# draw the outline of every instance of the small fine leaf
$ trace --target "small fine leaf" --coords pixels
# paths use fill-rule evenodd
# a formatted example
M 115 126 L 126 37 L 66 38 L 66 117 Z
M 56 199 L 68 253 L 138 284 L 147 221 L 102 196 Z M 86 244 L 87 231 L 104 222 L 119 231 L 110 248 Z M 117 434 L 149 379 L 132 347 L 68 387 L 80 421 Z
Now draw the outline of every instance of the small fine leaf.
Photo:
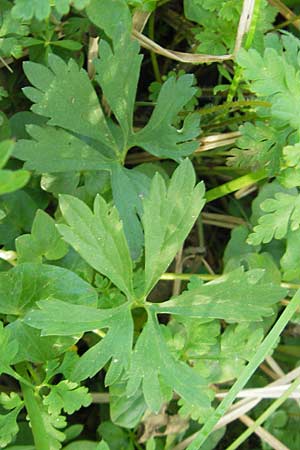
M 255 321 L 262 320 L 262 317 L 269 316 L 274 312 L 272 306 L 283 298 L 287 290 L 270 282 L 266 283 L 262 278 L 265 270 L 257 269 L 246 272 L 244 272 L 242 267 L 223 276 L 215 281 L 204 284 L 185 292 L 178 297 L 172 298 L 171 300 L 155 305 L 157 312 L 201 318 L 220 319 L 237 322 L 244 321 Z
M 19 430 L 19 427 L 17 422 L 17 418 L 19 414 L 21 407 L 14 409 L 10 412 L 6 414 L 0 415 L 0 447 L 4 449 L 7 445 L 11 443 L 13 439 L 17 434 Z
M 92 401 L 92 398 L 88 391 L 87 387 L 80 386 L 76 383 L 71 382 L 67 380 L 63 380 L 56 385 L 51 386 L 51 392 L 46 396 L 44 396 L 43 402 L 45 406 L 47 406 L 49 413 L 55 415 L 59 415 L 62 410 L 68 414 L 72 414 L 83 406 L 86 407 L 90 405 Z
M 248 237 L 247 242 L 251 245 L 257 245 L 270 242 L 273 238 L 278 239 L 284 238 L 290 230 L 294 231 L 298 229 L 300 224 L 300 194 L 294 194 L 280 193 L 275 194 L 274 198 L 269 198 L 263 201 L 260 207 L 267 214 L 265 214 L 259 218 L 258 223 L 254 228 L 252 233 Z
M 63 216 L 69 225 L 58 225 L 58 229 L 65 241 L 69 243 L 92 267 L 109 278 L 122 291 L 130 298 L 133 296 L 132 278 L 132 263 L 122 225 L 119 219 L 118 214 L 116 209 L 110 207 L 101 196 L 97 196 L 94 203 L 94 214 L 85 203 L 74 197 L 67 195 L 62 195 L 60 198 L 60 206 Z
M 172 261 L 191 229 L 205 203 L 204 194 L 204 186 L 202 182 L 195 186 L 195 174 L 191 162 L 187 159 L 178 166 L 171 179 L 168 188 L 162 177 L 157 173 L 152 182 L 149 196 L 144 199 L 144 214 L 142 220 L 145 238 L 145 293 L 149 293 Z

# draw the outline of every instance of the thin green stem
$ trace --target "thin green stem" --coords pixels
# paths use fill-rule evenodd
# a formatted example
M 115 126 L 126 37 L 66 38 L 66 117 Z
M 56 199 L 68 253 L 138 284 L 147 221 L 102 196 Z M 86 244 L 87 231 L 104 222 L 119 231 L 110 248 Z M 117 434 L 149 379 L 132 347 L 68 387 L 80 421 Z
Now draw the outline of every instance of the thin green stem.
M 34 442 L 36 450 L 50 450 L 48 435 L 43 420 L 39 403 L 39 400 L 35 394 L 34 389 L 26 384 L 22 382 L 20 383 L 25 405 L 30 421 Z M 23 378 L 28 378 L 27 372 L 25 366 L 21 365 L 20 364 L 19 369 Z
M 231 445 L 226 448 L 226 450 L 235 450 L 262 424 L 282 405 L 284 401 L 288 399 L 291 393 L 299 386 L 300 382 L 300 377 L 297 377 L 287 390 L 266 409 L 251 426 L 246 429 Z
M 221 419 L 233 402 L 238 394 L 244 387 L 252 375 L 272 349 L 275 343 L 289 321 L 290 321 L 300 304 L 300 291 L 299 289 L 283 312 L 259 347 L 256 352 L 231 388 L 227 395 L 206 422 L 192 443 L 188 446 L 187 450 L 199 450 L 213 430 L 218 421 Z
M 156 81 L 162 84 L 162 80 L 159 68 L 157 57 L 155 52 L 151 51 L 150 53 L 151 57 L 151 60 L 155 77 Z M 149 29 L 149 35 L 150 39 L 154 40 L 155 17 L 155 12 L 153 12 L 150 17 L 149 20 L 148 31 Z
M 268 177 L 267 172 L 264 168 L 262 170 L 244 175 L 221 185 L 208 191 L 206 194 L 206 199 L 207 203 L 227 195 L 240 189 L 244 188 L 264 179 Z
M 197 112 L 202 115 L 206 115 L 225 110 L 232 110 L 239 109 L 243 107 L 270 107 L 271 103 L 266 101 L 258 100 L 241 100 L 239 101 L 235 101 L 223 103 L 223 104 L 210 107 L 204 108 L 199 109 Z
M 253 15 L 248 34 L 247 35 L 244 47 L 247 51 L 251 46 L 255 33 L 260 10 L 261 0 L 255 0 L 255 3 Z M 240 82 L 242 78 L 242 69 L 239 65 L 235 71 L 234 77 L 229 90 L 227 98 L 227 102 L 232 102 L 238 88 Z

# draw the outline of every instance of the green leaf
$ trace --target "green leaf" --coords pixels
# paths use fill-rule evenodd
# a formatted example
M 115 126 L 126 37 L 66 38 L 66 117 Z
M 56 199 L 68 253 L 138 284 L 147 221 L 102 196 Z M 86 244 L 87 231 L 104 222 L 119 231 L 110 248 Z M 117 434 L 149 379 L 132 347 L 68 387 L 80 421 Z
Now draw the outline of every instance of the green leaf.
M 40 331 L 29 326 L 21 320 L 15 320 L 8 325 L 7 328 L 11 333 L 15 340 L 19 343 L 17 352 L 13 359 L 13 365 L 24 361 L 28 361 L 37 364 L 44 363 L 48 361 L 51 361 L 65 352 L 78 341 L 78 337 L 70 336 L 66 337 L 52 336 L 41 336 Z
M 16 143 L 15 148 L 13 153 L 15 157 L 26 162 L 24 167 L 30 170 L 35 170 L 39 173 L 43 173 L 47 172 L 51 173 L 77 171 L 90 170 L 109 169 L 111 161 L 93 148 L 74 135 L 69 133 L 64 130 L 51 127 L 41 127 L 34 125 L 28 125 L 26 128 L 33 140 L 20 140 Z
M 133 441 L 128 431 L 121 428 L 108 421 L 103 421 L 98 427 L 97 431 L 104 440 L 109 443 L 109 448 L 112 450 L 134 450 Z
M 7 410 L 10 410 L 18 407 L 22 407 L 23 406 L 23 402 L 18 394 L 14 392 L 12 392 L 9 394 L 7 394 L 3 392 L 1 392 L 0 397 L 0 403 L 3 408 Z
M 148 315 L 148 320 L 141 333 L 137 341 L 132 357 L 127 388 L 127 395 L 130 396 L 134 395 L 141 385 L 146 403 L 151 410 L 158 413 L 162 404 L 165 400 L 163 386 L 166 386 L 193 404 L 197 404 L 201 406 L 208 407 L 210 403 L 205 391 L 206 381 L 195 373 L 190 367 L 181 362 L 175 360 L 169 351 L 163 337 L 156 319 L 150 311 Z
M 130 361 L 133 341 L 133 324 L 130 309 L 126 304 L 118 308 L 110 309 L 111 318 L 105 322 L 109 329 L 109 331 L 101 341 L 89 349 L 79 360 L 75 365 L 71 375 L 72 379 L 79 381 L 93 376 L 97 373 L 110 361 L 110 365 L 105 378 L 105 385 L 111 385 L 121 378 L 123 371 L 128 370 Z M 99 329 L 101 324 L 97 325 Z
M 293 194 L 281 193 L 275 194 L 274 198 L 269 198 L 263 201 L 260 206 L 261 208 L 266 214 L 262 215 L 258 221 L 258 225 L 255 226 L 252 233 L 248 237 L 247 242 L 251 245 L 257 245 L 270 242 L 273 238 L 277 239 L 281 239 L 285 237 L 289 230 L 294 231 L 298 229 L 300 224 L 300 194 Z
M 89 18 L 93 23 L 104 31 L 113 41 L 118 42 L 121 36 L 127 37 L 131 32 L 131 15 L 128 6 L 124 0 L 114 0 L 112 5 L 107 8 L 107 0 L 91 0 L 90 3 L 86 9 L 86 12 Z
M 286 295 L 286 290 L 270 282 L 266 283 L 262 279 L 264 275 L 264 270 L 258 269 L 244 272 L 242 267 L 221 277 L 217 280 L 199 286 L 189 291 L 185 291 L 178 297 L 172 298 L 171 300 L 155 305 L 155 308 L 158 313 L 165 313 L 192 317 L 216 319 L 221 319 L 238 322 L 243 321 L 255 321 L 262 320 L 262 317 L 269 316 L 274 313 L 272 306 L 281 300 Z
M 17 418 L 19 414 L 21 407 L 19 407 L 4 415 L 0 414 L 0 447 L 3 448 L 5 447 L 13 441 L 13 439 L 17 434 L 19 430 L 19 427 L 17 422 Z
M 68 247 L 62 239 L 55 226 L 55 222 L 48 214 L 41 210 L 38 210 L 35 217 L 32 227 L 31 234 L 25 234 L 16 239 L 16 247 L 18 255 L 18 260 L 19 264 L 23 262 L 41 262 L 44 255 L 47 260 L 56 260 L 62 258 L 68 252 Z
M 67 380 L 63 380 L 56 385 L 52 385 L 51 389 L 49 394 L 43 398 L 43 403 L 48 409 L 49 413 L 55 415 L 59 415 L 62 410 L 68 414 L 72 414 L 78 410 L 82 407 L 86 407 L 90 405 L 92 401 L 92 398 L 88 391 L 87 387 L 79 386 L 77 383 L 71 382 Z
M 110 416 L 112 421 L 117 425 L 124 428 L 134 428 L 138 425 L 142 418 L 145 412 L 147 406 L 144 400 L 143 394 L 140 388 L 133 396 L 129 397 L 126 394 L 126 381 L 120 381 L 120 382 L 112 384 L 109 389 L 110 409 Z
M 299 252 L 300 238 L 300 229 L 294 231 L 288 231 L 286 238 L 286 250 L 281 259 L 280 264 L 283 271 L 283 279 L 286 281 L 292 281 L 300 278 Z
M 118 209 L 120 216 L 124 226 L 124 230 L 131 253 L 132 259 L 138 259 L 142 251 L 144 240 L 142 225 L 139 219 L 142 215 L 143 210 L 142 199 L 147 196 L 150 186 L 150 178 L 136 170 L 129 170 L 119 165 L 113 167 L 111 177 L 113 197 L 115 204 Z
M 14 239 L 25 232 L 30 232 L 32 224 L 36 211 L 38 208 L 38 203 L 37 198 L 33 199 L 33 197 L 23 190 L 20 190 L 0 197 L 0 209 L 5 213 L 5 217 L 0 224 L 0 240 L 1 244 L 7 246 L 7 248 L 14 248 Z
M 35 17 L 39 21 L 43 20 L 49 16 L 51 9 L 49 0 L 33 0 L 29 2 L 26 0 L 15 0 L 15 5 L 12 10 L 12 15 L 18 18 L 25 20 L 29 20 Z
M 184 160 L 175 171 L 167 188 L 162 177 L 157 173 L 152 181 L 150 193 L 148 197 L 144 199 L 144 213 L 142 219 L 144 229 L 145 241 L 145 294 L 149 293 L 172 261 L 191 229 L 205 203 L 204 196 L 204 186 L 202 182 L 195 186 L 195 175 L 193 167 L 189 160 Z
M 160 91 L 155 108 L 147 125 L 134 136 L 134 144 L 140 146 L 152 154 L 159 157 L 176 159 L 191 154 L 200 145 L 195 139 L 200 133 L 199 125 L 200 121 L 198 114 L 192 114 L 187 116 L 180 130 L 175 128 L 172 124 L 178 114 L 197 92 L 197 88 L 193 87 L 194 77 L 186 74 L 181 76 L 177 79 L 171 76 L 163 85 Z
M 26 185 L 29 180 L 30 176 L 29 172 L 25 170 L 9 171 L 11 170 L 0 170 L 0 195 L 7 193 L 13 192 L 21 188 L 25 185 Z
M 50 45 L 58 47 L 64 48 L 71 51 L 78 51 L 82 48 L 82 44 L 76 41 L 67 39 L 63 39 L 61 40 L 55 41 L 51 41 L 51 43 Z
M 87 351 L 75 365 L 71 375 L 72 380 L 79 381 L 93 376 L 103 368 L 105 364 L 111 360 L 109 369 L 105 380 L 107 385 L 111 384 L 117 380 L 122 374 L 123 370 L 128 368 L 132 346 L 133 334 L 133 324 L 128 303 L 117 308 L 98 310 L 77 305 L 72 307 L 72 315 L 69 314 L 65 315 L 64 311 L 70 310 L 70 306 L 64 302 L 52 300 L 51 302 L 44 301 L 39 304 L 41 311 L 33 311 L 27 315 L 25 321 L 32 326 L 42 329 L 42 335 L 70 335 L 96 329 L 109 328 L 108 332 L 102 340 Z
M 122 35 L 119 30 L 119 38 L 113 41 L 113 49 L 106 41 L 102 40 L 99 47 L 100 60 L 95 60 L 95 65 L 97 72 L 96 80 L 100 85 L 103 90 L 105 97 L 122 129 L 123 137 L 123 145 L 126 150 L 128 143 L 133 134 L 133 116 L 136 93 L 142 59 L 142 55 L 139 55 L 139 45 L 137 41 L 132 41 L 130 34 Z M 103 7 L 106 9 L 114 9 Z M 100 10 L 102 16 L 103 12 Z
M 240 127 L 241 136 L 237 141 L 237 148 L 230 150 L 229 154 L 230 156 L 227 161 L 228 165 L 240 168 L 250 169 L 256 171 L 267 166 L 269 172 L 272 174 L 278 171 L 280 167 L 280 163 L 282 152 L 282 148 L 286 141 L 287 135 L 290 131 L 289 129 L 279 130 L 274 126 L 272 126 L 268 123 L 260 122 L 254 124 L 247 122 Z
M 13 336 L 7 328 L 8 327 L 4 327 L 2 321 L 0 321 L 0 346 L 1 350 L 0 361 L 0 374 L 4 373 L 11 374 L 12 370 L 11 370 L 10 366 L 18 350 L 18 344 L 16 340 L 15 340 Z M 1 440 L 1 433 L 0 438 Z
M 74 273 L 66 269 L 54 266 L 37 264 L 23 263 L 8 271 L 0 273 L 0 313 L 18 316 L 22 316 L 35 305 L 36 302 L 43 299 L 58 299 L 65 300 L 70 303 L 93 306 L 97 304 L 97 293 L 93 288 Z
M 3 168 L 8 160 L 9 158 L 12 153 L 14 145 L 14 142 L 10 140 L 6 140 L 0 143 L 0 168 Z
M 288 124 L 293 128 L 299 130 L 300 126 L 299 116 L 300 112 L 299 106 L 300 90 L 299 67 L 297 61 L 298 45 L 293 45 L 287 50 L 287 39 L 282 38 L 282 49 L 266 48 L 262 56 L 256 50 L 252 49 L 248 51 L 241 49 L 236 60 L 244 70 L 244 77 L 250 81 L 251 90 L 255 92 L 257 96 L 264 97 L 271 102 L 271 113 L 274 118 L 279 119 L 284 126 Z
M 90 210 L 86 204 L 77 198 L 66 195 L 60 196 L 60 206 L 63 216 L 69 225 L 58 225 L 58 230 L 66 241 L 95 269 L 109 278 L 122 291 L 130 298 L 133 296 L 132 275 L 132 263 L 123 229 L 122 224 L 119 220 L 118 214 L 116 209 L 109 206 L 102 197 L 97 196 L 94 203 L 94 213 Z
M 26 323 L 31 326 L 40 329 L 43 336 L 55 335 L 68 336 L 96 329 L 109 328 L 109 330 L 103 339 L 86 352 L 75 365 L 71 375 L 71 379 L 77 382 L 94 375 L 107 363 L 111 360 L 110 367 L 106 376 L 106 384 L 110 384 L 116 381 L 121 375 L 123 370 L 128 368 L 132 346 L 133 334 L 133 323 L 130 311 L 130 305 L 127 303 L 115 308 L 105 309 L 98 309 L 77 305 L 73 305 L 71 310 L 68 303 L 58 300 L 54 300 L 48 301 L 46 300 L 39 303 L 40 310 L 34 310 L 28 313 L 25 319 Z
M 48 18 L 51 11 L 51 7 L 54 3 L 56 9 L 59 14 L 63 15 L 68 14 L 71 4 L 74 4 L 74 7 L 78 9 L 83 9 L 89 2 L 89 0 L 55 0 L 55 2 L 48 0 L 31 0 L 29 3 L 28 0 L 15 0 L 15 5 L 12 10 L 13 16 L 24 20 L 29 20 L 35 17 L 38 21 L 42 21 Z
M 69 60 L 68 64 L 52 53 L 49 57 L 49 68 L 37 63 L 29 62 L 24 62 L 24 71 L 28 79 L 36 88 L 29 87 L 24 88 L 24 92 L 35 104 L 31 109 L 35 113 L 49 118 L 48 124 L 61 127 L 78 134 L 95 140 L 110 148 L 116 153 L 118 150 L 114 138 L 108 126 L 104 116 L 95 91 L 90 81 L 87 73 L 84 69 L 80 69 L 74 60 Z

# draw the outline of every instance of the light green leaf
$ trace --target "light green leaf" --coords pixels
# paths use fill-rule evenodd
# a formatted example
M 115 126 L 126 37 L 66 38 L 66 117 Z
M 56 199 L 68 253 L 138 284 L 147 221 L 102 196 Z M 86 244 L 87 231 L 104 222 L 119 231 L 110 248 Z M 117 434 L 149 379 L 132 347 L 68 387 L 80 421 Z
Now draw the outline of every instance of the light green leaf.
M 14 142 L 10 140 L 5 140 L 0 143 L 0 168 L 3 168 L 8 160 L 10 156 L 12 153 L 14 145 Z
M 144 213 L 142 219 L 144 229 L 145 241 L 145 294 L 149 293 L 172 261 L 191 229 L 205 203 L 204 196 L 204 185 L 201 183 L 195 186 L 195 175 L 193 167 L 189 160 L 184 160 L 175 171 L 167 188 L 162 177 L 157 173 L 152 182 L 149 196 L 144 199 Z
M 55 0 L 55 2 L 48 0 L 15 0 L 15 5 L 12 10 L 13 16 L 24 20 L 29 20 L 35 17 L 38 21 L 42 21 L 48 18 L 50 14 L 51 10 L 51 6 L 55 5 L 55 8 L 59 14 L 63 15 L 68 14 L 71 4 L 74 4 L 74 7 L 80 10 L 84 8 L 89 2 L 89 0 Z
M 52 385 L 51 389 L 49 394 L 43 398 L 43 403 L 48 409 L 49 413 L 55 415 L 59 415 L 62 410 L 68 414 L 72 414 L 78 410 L 82 407 L 86 407 L 90 405 L 92 401 L 92 397 L 89 393 L 87 388 L 83 386 L 79 386 L 77 383 L 71 382 L 67 380 L 63 380 L 56 385 Z
M 56 260 L 61 258 L 68 252 L 68 247 L 62 239 L 55 226 L 55 222 L 48 214 L 41 210 L 38 210 L 33 223 L 31 234 L 25 234 L 16 239 L 16 247 L 18 255 L 18 263 L 27 262 L 42 262 L 42 258 L 44 255 L 47 260 Z
M 24 167 L 30 170 L 34 170 L 40 173 L 51 173 L 90 170 L 109 169 L 111 161 L 99 152 L 77 137 L 65 131 L 65 130 L 52 127 L 40 127 L 36 125 L 28 125 L 26 129 L 33 139 L 31 140 L 20 140 L 16 143 L 13 155 L 17 158 L 26 162 Z
M 262 215 L 258 221 L 258 225 L 255 226 L 252 233 L 248 237 L 247 242 L 251 245 L 257 245 L 270 242 L 273 238 L 277 239 L 281 239 L 285 237 L 289 230 L 294 231 L 298 229 L 300 224 L 300 194 L 294 194 L 280 193 L 275 194 L 274 198 L 269 198 L 263 201 L 260 207 L 266 214 Z
M 297 61 L 298 47 L 294 44 L 287 50 L 287 40 L 282 38 L 283 45 L 281 50 L 270 48 L 266 48 L 262 56 L 256 50 L 252 49 L 248 51 L 241 49 L 237 58 L 237 61 L 244 70 L 244 77 L 250 81 L 251 90 L 255 92 L 257 96 L 266 98 L 271 104 L 271 115 L 285 125 L 289 124 L 293 128 L 299 130 L 300 126 L 300 109 L 299 105 L 300 93 L 300 88 L 299 67 Z
M 3 448 L 5 447 L 12 442 L 13 439 L 17 434 L 19 430 L 19 427 L 17 422 L 17 418 L 22 407 L 19 407 L 6 414 L 2 415 L 0 415 L 0 447 Z
M 164 400 L 163 389 L 164 385 L 173 390 L 178 394 L 193 404 L 197 404 L 201 406 L 208 407 L 210 402 L 204 389 L 206 382 L 203 378 L 199 376 L 188 366 L 181 362 L 175 360 L 169 351 L 163 337 L 156 319 L 150 311 L 148 315 L 148 320 L 141 333 L 137 341 L 132 357 L 127 388 L 127 395 L 130 396 L 134 395 L 141 385 L 146 403 L 151 410 L 158 413 Z
M 9 171 L 11 170 L 0 170 L 0 195 L 8 193 L 13 192 L 21 188 L 25 185 L 26 185 L 29 180 L 30 176 L 29 172 L 25 170 Z
M 280 264 L 283 271 L 283 279 L 286 281 L 291 281 L 296 280 L 300 278 L 300 229 L 294 231 L 288 231 L 286 238 L 286 250 L 281 259 Z
M 36 88 L 29 87 L 24 88 L 24 92 L 35 104 L 31 109 L 35 113 L 49 118 L 48 124 L 59 126 L 80 135 L 85 136 L 100 142 L 114 151 L 117 151 L 116 143 L 107 124 L 100 105 L 95 91 L 90 81 L 87 73 L 84 69 L 80 69 L 74 60 L 69 60 L 68 64 L 52 53 L 49 57 L 49 68 L 37 63 L 29 62 L 24 62 L 24 71 L 28 79 Z
M 35 17 L 39 21 L 43 20 L 49 16 L 51 9 L 49 0 L 33 0 L 29 2 L 26 0 L 15 0 L 15 5 L 12 10 L 13 17 L 19 18 L 25 20 L 29 20 Z
M 221 319 L 238 322 L 243 321 L 255 321 L 262 320 L 262 317 L 269 316 L 274 313 L 272 306 L 281 300 L 286 295 L 286 289 L 279 287 L 270 282 L 263 281 L 264 270 L 258 269 L 244 272 L 242 267 L 221 277 L 217 280 L 201 285 L 189 291 L 185 291 L 179 296 L 165 302 L 155 305 L 155 308 L 158 313 L 165 313 L 192 317 L 216 319 Z
M 187 116 L 181 129 L 177 129 L 172 124 L 177 115 L 196 93 L 197 89 L 193 87 L 194 77 L 187 74 L 180 76 L 177 80 L 175 77 L 171 77 L 163 84 L 158 97 L 156 106 L 147 125 L 133 137 L 133 141 L 135 145 L 140 146 L 150 153 L 159 157 L 176 159 L 191 154 L 200 145 L 195 139 L 200 133 L 199 125 L 200 121 L 198 113 Z
M 60 206 L 63 216 L 69 225 L 58 225 L 58 230 L 66 241 L 95 269 L 109 278 L 122 291 L 130 298 L 133 296 L 132 275 L 132 263 L 122 225 L 119 219 L 118 214 L 116 209 L 109 206 L 102 197 L 97 196 L 94 203 L 94 213 L 90 210 L 86 204 L 77 198 L 66 195 L 60 196 Z
M 23 402 L 18 394 L 14 392 L 12 392 L 9 394 L 7 394 L 3 392 L 1 392 L 0 397 L 0 403 L 3 408 L 7 410 L 10 410 L 18 407 L 22 407 L 23 406 Z

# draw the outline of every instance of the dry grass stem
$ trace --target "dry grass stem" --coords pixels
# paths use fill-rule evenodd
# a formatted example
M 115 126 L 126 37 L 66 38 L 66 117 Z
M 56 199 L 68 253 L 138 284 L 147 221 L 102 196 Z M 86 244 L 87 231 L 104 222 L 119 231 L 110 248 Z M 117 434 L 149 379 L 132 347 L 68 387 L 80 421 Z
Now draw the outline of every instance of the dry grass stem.
M 270 445 L 274 450 L 289 450 L 289 448 L 285 446 L 285 445 L 269 432 L 263 428 L 264 427 L 258 426 L 254 431 L 256 435 L 260 437 L 263 441 Z M 251 426 L 255 423 L 254 422 L 251 418 L 246 415 L 243 415 L 238 419 L 243 423 L 248 427 Z

